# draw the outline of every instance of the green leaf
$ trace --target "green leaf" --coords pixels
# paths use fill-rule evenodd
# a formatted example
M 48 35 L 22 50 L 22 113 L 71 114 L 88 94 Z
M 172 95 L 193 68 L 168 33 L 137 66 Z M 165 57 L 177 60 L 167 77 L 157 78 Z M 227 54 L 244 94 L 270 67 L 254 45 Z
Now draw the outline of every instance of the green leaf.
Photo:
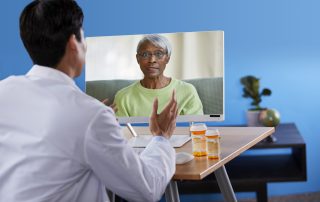
M 259 105 L 262 100 L 261 97 L 264 96 L 271 95 L 271 90 L 266 88 L 263 89 L 261 93 L 260 94 L 259 88 L 260 90 L 260 79 L 256 77 L 249 75 L 247 76 L 245 76 L 240 79 L 241 84 L 244 86 L 243 89 L 243 97 L 248 98 L 250 97 L 252 100 L 251 105 L 255 107 L 257 109 L 261 109 L 261 107 Z
M 264 88 L 261 94 L 261 95 L 270 96 L 272 92 L 270 89 L 266 88 Z

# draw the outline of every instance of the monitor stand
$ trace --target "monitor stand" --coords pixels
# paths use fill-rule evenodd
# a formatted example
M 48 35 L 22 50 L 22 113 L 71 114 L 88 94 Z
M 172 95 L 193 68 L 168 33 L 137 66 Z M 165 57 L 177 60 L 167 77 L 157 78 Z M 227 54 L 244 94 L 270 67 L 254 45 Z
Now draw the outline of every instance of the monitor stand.
M 133 137 L 137 137 L 138 136 L 134 129 L 133 128 L 131 124 L 132 123 L 126 123 L 126 125 Z

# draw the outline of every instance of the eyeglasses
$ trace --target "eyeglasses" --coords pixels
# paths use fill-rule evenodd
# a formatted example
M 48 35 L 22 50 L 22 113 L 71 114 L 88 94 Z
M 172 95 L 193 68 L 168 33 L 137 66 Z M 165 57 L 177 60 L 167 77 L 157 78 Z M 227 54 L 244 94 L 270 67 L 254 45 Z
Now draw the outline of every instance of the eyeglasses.
M 138 54 L 141 58 L 145 60 L 151 58 L 153 54 L 157 59 L 161 59 L 168 53 L 165 53 L 159 50 L 160 51 L 156 51 L 152 53 L 148 51 L 142 52 L 143 53 L 138 53 Z

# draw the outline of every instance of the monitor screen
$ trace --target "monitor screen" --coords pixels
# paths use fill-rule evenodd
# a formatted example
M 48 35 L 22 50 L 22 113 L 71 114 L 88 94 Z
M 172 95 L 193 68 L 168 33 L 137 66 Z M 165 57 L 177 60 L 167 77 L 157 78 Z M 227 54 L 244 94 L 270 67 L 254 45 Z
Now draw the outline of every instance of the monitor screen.
M 159 101 L 159 111 L 163 108 L 170 97 L 172 90 L 175 89 L 178 106 L 178 115 L 177 122 L 218 121 L 224 121 L 224 31 L 203 31 L 199 32 L 166 33 L 110 36 L 86 37 L 87 44 L 86 67 L 85 75 L 86 85 L 86 93 L 100 100 L 109 99 L 109 104 L 115 103 L 118 109 L 116 115 L 120 123 L 141 123 L 148 122 L 152 107 L 153 100 L 157 97 Z

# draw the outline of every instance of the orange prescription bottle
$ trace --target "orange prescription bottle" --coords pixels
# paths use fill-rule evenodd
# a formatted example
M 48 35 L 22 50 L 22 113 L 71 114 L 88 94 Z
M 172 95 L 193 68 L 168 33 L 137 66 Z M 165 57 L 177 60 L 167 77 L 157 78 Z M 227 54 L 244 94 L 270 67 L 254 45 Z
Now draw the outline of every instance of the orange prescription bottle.
M 207 155 L 206 144 L 206 140 L 205 135 L 207 130 L 207 126 L 203 123 L 196 123 L 191 125 L 190 129 L 192 141 L 192 151 L 193 155 L 197 157 L 201 156 L 205 156 Z
M 221 154 L 220 147 L 220 134 L 218 129 L 215 129 L 211 130 L 207 130 L 205 135 L 206 137 L 206 142 L 207 154 L 209 159 L 219 159 L 220 157 L 220 152 Z

